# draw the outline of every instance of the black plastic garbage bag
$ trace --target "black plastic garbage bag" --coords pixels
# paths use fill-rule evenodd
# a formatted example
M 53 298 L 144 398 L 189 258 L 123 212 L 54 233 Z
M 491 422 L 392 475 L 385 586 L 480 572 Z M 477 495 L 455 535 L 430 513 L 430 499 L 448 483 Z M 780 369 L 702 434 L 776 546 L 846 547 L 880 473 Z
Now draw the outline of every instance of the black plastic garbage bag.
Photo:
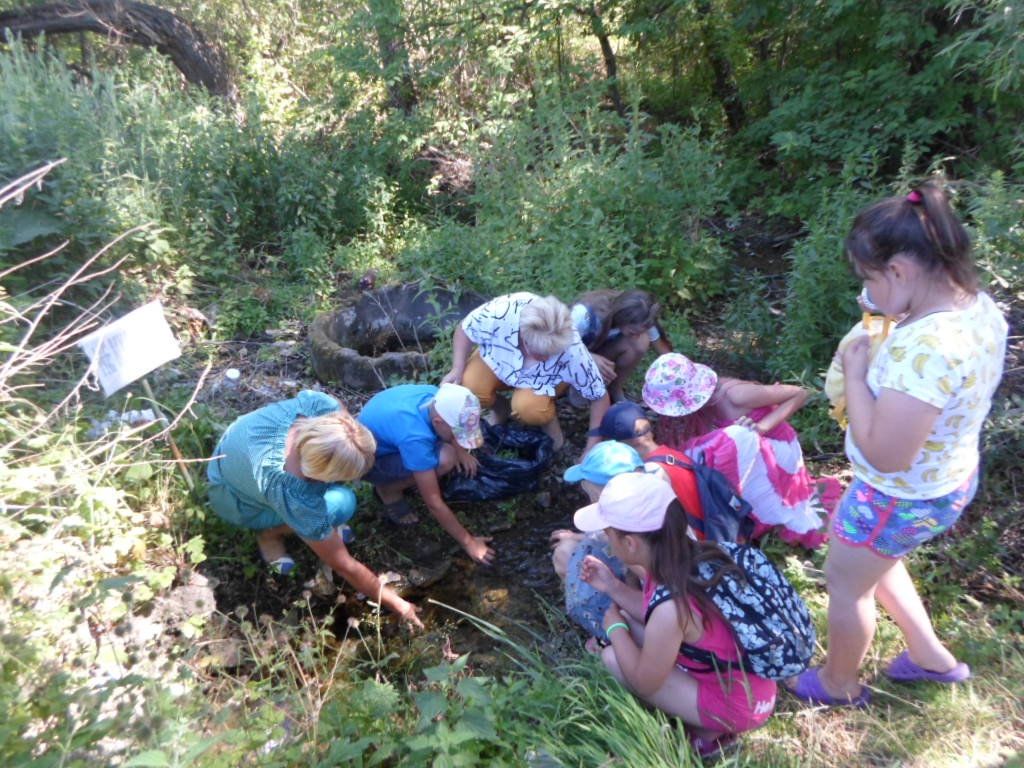
M 473 454 L 479 459 L 479 468 L 475 477 L 470 477 L 455 470 L 447 476 L 443 489 L 443 497 L 448 501 L 481 501 L 501 499 L 538 490 L 541 473 L 550 465 L 553 456 L 552 439 L 540 430 L 506 426 L 493 426 L 482 422 L 485 444 Z

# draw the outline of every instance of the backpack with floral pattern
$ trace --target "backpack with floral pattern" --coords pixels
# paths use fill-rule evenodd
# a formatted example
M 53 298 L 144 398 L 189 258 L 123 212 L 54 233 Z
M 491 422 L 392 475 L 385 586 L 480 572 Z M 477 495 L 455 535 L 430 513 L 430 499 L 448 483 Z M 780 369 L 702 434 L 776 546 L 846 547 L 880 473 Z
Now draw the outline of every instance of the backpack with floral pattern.
M 689 659 L 717 670 L 738 668 L 767 679 L 782 680 L 798 674 L 807 668 L 815 650 L 816 632 L 806 605 L 786 578 L 759 548 L 717 541 L 717 546 L 727 553 L 740 568 L 742 577 L 727 574 L 707 593 L 733 631 L 740 652 L 741 662 L 732 662 L 722 659 L 712 652 L 684 643 L 679 652 Z M 704 580 L 711 580 L 716 576 L 719 565 L 712 562 L 701 562 L 698 567 L 698 576 Z M 673 597 L 664 586 L 659 586 L 648 607 L 647 618 L 657 605 Z

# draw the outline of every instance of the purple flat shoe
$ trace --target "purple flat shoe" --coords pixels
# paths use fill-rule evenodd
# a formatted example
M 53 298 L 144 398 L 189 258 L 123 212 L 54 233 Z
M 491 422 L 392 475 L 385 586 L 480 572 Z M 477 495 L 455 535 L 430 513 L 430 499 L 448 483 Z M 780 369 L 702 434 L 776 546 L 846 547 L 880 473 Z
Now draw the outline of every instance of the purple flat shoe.
M 785 688 L 796 697 L 808 703 L 833 707 L 847 706 L 857 708 L 862 708 L 869 705 L 871 697 L 869 689 L 862 686 L 859 694 L 854 698 L 842 697 L 833 697 L 826 691 L 819 677 L 820 667 L 810 667 L 798 676 L 794 685 L 786 685 Z
M 885 671 L 886 676 L 892 681 L 903 683 L 926 681 L 950 684 L 964 681 L 972 677 L 970 668 L 966 663 L 958 662 L 951 670 L 942 673 L 929 670 L 919 666 L 910 659 L 909 652 L 904 651 L 891 662 Z

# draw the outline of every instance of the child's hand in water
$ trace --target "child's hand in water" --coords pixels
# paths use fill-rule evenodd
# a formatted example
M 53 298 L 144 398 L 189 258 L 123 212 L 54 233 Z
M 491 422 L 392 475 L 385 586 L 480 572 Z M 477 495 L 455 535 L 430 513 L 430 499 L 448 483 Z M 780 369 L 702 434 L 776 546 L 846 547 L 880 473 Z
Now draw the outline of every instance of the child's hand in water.
M 861 381 L 865 379 L 868 370 L 871 339 L 869 335 L 864 334 L 851 342 L 842 353 L 842 368 L 847 379 Z
M 606 593 L 613 587 L 617 579 L 606 563 L 591 554 L 584 558 L 581 568 L 580 576 L 583 581 L 599 591 Z

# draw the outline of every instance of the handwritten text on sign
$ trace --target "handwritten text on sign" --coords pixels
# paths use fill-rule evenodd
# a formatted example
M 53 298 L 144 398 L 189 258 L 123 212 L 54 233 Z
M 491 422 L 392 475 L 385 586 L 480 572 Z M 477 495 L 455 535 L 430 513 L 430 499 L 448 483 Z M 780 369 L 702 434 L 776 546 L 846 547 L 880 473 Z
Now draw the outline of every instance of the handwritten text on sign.
M 90 360 L 91 368 L 99 380 L 105 396 L 109 396 L 118 390 L 169 361 L 181 356 L 181 349 L 165 319 L 160 301 L 153 301 L 86 336 L 77 343 Z

